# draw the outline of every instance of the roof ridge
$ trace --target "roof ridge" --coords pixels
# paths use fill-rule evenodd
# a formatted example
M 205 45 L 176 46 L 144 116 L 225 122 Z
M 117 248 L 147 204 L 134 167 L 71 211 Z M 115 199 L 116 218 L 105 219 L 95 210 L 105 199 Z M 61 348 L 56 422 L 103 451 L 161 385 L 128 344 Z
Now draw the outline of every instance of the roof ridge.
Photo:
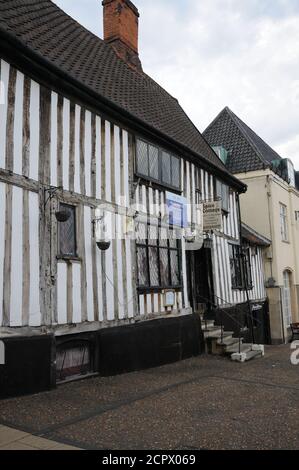
M 235 114 L 227 105 L 224 109 L 230 116 L 231 117 L 238 128 L 245 136 L 249 144 L 255 152 L 258 157 L 264 165 L 269 165 L 270 167 L 270 162 L 267 162 L 258 148 L 253 141 L 251 137 L 243 126 L 245 125 L 247 127 L 261 140 L 266 144 L 259 136 L 236 115 Z
M 244 191 L 245 185 L 237 180 L 226 168 L 176 98 L 145 72 L 137 72 L 118 56 L 113 47 L 81 24 L 51 0 L 0 0 L 0 44 L 9 42 L 7 53 L 8 59 L 15 47 L 14 59 L 16 64 L 24 54 L 37 66 L 30 69 L 35 78 L 49 67 L 52 72 L 57 73 L 64 81 L 71 80 L 71 85 L 75 86 L 85 94 L 90 92 L 99 98 L 99 105 L 112 106 L 112 112 L 124 113 L 125 119 L 131 119 L 151 133 L 156 132 L 159 139 L 169 139 L 169 144 L 178 146 L 178 152 L 189 152 L 207 165 L 216 169 L 234 185 Z M 44 21 L 48 13 L 54 23 Z M 67 27 L 67 35 L 63 29 Z M 95 52 L 90 54 L 93 47 Z M 66 20 L 61 22 L 60 17 Z
M 117 53 L 111 44 L 108 43 L 102 38 L 91 31 L 70 15 L 63 9 L 52 0 L 47 0 L 54 5 L 69 18 L 76 23 L 77 27 L 78 26 L 90 34 L 98 40 L 102 42 L 103 45 L 110 48 L 114 53 L 118 59 L 122 61 L 123 64 L 133 72 L 144 78 L 148 80 L 159 88 L 163 92 L 167 95 L 174 100 L 179 103 L 178 99 L 173 96 L 155 80 L 151 77 L 145 72 L 143 70 L 139 71 L 132 67 L 119 55 Z

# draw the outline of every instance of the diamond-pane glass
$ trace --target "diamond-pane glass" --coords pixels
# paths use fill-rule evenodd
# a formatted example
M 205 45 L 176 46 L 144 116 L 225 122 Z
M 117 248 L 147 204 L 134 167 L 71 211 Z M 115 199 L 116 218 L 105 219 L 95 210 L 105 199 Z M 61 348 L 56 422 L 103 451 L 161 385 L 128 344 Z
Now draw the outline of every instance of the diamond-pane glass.
M 160 232 L 160 238 L 159 242 L 160 246 L 165 247 L 169 246 L 168 245 L 168 231 L 165 227 L 161 227 Z
M 147 252 L 146 248 L 141 247 L 137 247 L 137 255 L 138 275 L 138 282 L 140 287 L 145 287 L 149 285 L 148 273 L 147 264 Z
M 60 255 L 65 256 L 76 256 L 76 224 L 75 211 L 75 207 L 64 204 L 60 204 L 60 210 L 69 213 L 70 215 L 69 219 L 65 222 L 59 222 L 59 247 Z
M 158 249 L 153 247 L 149 247 L 149 261 L 150 279 L 150 283 L 151 287 L 158 287 L 160 283 L 159 280 L 159 272 L 158 253 Z
M 143 175 L 147 176 L 149 175 L 148 160 L 148 145 L 144 142 L 140 140 L 137 140 L 137 150 L 136 148 L 137 154 L 137 172 Z
M 160 251 L 160 262 L 161 276 L 161 280 L 162 286 L 164 286 L 166 287 L 170 285 L 169 274 L 169 266 L 168 253 L 168 249 L 161 248 Z
M 158 148 L 149 145 L 149 176 L 154 179 L 158 180 L 159 178 L 159 157 Z
M 177 248 L 177 238 L 176 240 L 177 232 L 174 230 L 169 230 L 169 246 L 172 248 Z
M 136 236 L 137 242 L 141 244 L 145 244 L 147 239 L 147 225 L 143 223 L 138 223 L 136 229 Z
M 162 152 L 162 178 L 163 182 L 167 184 L 171 184 L 171 157 L 168 153 L 164 152 Z
M 170 251 L 171 272 L 171 281 L 172 286 L 178 286 L 180 283 L 179 267 L 178 252 L 173 250 Z
M 157 245 L 158 237 L 158 227 L 156 226 L 151 225 L 150 227 L 149 225 L 149 244 L 152 245 Z
M 172 157 L 172 185 L 177 188 L 180 188 L 180 161 L 178 158 L 174 157 Z

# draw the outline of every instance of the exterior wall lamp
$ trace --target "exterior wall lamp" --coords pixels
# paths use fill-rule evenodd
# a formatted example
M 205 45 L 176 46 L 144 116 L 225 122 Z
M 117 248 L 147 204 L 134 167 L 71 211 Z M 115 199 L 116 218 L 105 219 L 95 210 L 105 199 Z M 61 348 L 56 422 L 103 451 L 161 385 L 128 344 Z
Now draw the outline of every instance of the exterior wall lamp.
M 58 188 L 51 187 L 50 189 L 46 189 L 45 192 L 45 196 L 44 209 L 46 209 L 46 207 L 49 201 L 52 201 L 56 195 L 58 191 L 62 189 L 61 187 L 56 187 Z M 70 212 L 65 210 L 60 210 L 62 211 L 56 211 L 55 213 L 55 217 L 58 223 L 63 223 L 70 219 Z M 47 193 L 48 197 L 46 199 L 46 195 Z
M 204 240 L 204 248 L 207 249 L 212 249 L 213 247 L 213 240 L 210 234 L 208 234 Z
M 96 208 L 96 216 L 92 222 L 94 231 L 94 235 L 96 243 L 98 249 L 102 251 L 106 251 L 110 248 L 111 244 L 111 240 L 107 238 L 107 228 L 106 223 L 107 221 L 109 226 L 109 220 L 105 220 L 107 219 L 107 213 L 105 218 L 105 213 L 102 208 L 98 208 L 97 210 Z

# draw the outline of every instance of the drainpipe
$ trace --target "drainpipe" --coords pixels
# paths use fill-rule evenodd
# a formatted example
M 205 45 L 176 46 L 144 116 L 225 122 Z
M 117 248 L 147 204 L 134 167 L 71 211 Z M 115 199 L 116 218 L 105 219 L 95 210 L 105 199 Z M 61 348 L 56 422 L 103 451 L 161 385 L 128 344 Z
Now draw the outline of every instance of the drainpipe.
M 267 177 L 267 196 L 268 210 L 269 224 L 270 232 L 271 248 L 273 252 L 273 236 L 272 238 L 273 232 L 272 224 L 271 213 L 270 199 L 271 197 L 270 181 L 270 177 L 268 174 Z M 273 279 L 273 258 L 271 258 L 270 261 L 270 268 L 271 276 Z

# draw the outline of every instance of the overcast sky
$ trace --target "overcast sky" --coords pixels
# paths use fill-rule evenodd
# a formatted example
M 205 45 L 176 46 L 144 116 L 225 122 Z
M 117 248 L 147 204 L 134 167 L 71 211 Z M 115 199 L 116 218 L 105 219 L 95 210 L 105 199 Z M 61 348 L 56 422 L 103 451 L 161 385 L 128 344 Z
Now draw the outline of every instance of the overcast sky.
M 283 157 L 291 158 L 299 170 L 299 0 L 134 0 L 140 12 L 140 55 L 144 70 L 176 97 L 199 129 L 203 131 L 211 120 L 227 105 L 274 148 Z M 102 8 L 100 0 L 55 0 L 56 4 L 91 31 L 102 37 Z

